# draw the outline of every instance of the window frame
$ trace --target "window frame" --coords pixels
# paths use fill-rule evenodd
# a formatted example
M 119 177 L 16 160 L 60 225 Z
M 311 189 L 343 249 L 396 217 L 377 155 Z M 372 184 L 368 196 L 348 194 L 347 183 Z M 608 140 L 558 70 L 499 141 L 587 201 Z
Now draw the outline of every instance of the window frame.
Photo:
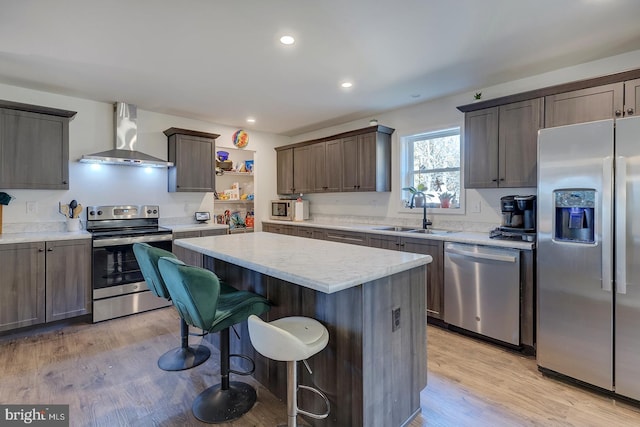
M 443 136 L 452 131 L 458 130 L 460 149 L 460 165 L 459 169 L 460 183 L 460 194 L 457 195 L 459 202 L 459 207 L 454 209 L 450 208 L 427 208 L 428 215 L 429 214 L 465 215 L 464 163 L 464 127 L 459 124 L 452 124 L 450 125 L 438 126 L 404 135 L 399 137 L 399 181 L 399 197 L 396 199 L 399 213 L 417 214 L 416 209 L 411 209 L 404 206 L 403 199 L 405 199 L 407 194 L 402 188 L 409 186 L 408 177 L 416 172 L 413 169 L 413 142 L 424 139 L 427 136 L 434 137 Z M 443 169 L 434 169 L 433 172 L 454 170 L 458 168 L 445 168 Z

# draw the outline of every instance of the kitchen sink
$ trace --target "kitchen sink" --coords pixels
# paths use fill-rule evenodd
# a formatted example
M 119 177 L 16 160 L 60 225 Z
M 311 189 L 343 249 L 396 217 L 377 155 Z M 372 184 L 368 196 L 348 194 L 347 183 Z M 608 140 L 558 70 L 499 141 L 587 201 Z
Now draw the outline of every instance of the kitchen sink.
M 437 235 L 442 235 L 451 233 L 455 233 L 456 231 L 436 229 L 420 229 L 413 227 L 391 226 L 385 226 L 379 227 L 374 228 L 375 230 L 403 232 L 412 233 L 430 234 Z
M 376 230 L 387 231 L 408 232 L 418 231 L 415 227 L 411 227 L 393 226 L 382 226 L 384 227 L 379 227 L 373 228 Z
M 428 234 L 439 235 L 443 235 L 452 233 L 456 233 L 456 231 L 451 230 L 431 229 L 415 229 L 411 230 L 407 230 L 407 232 L 415 233 Z

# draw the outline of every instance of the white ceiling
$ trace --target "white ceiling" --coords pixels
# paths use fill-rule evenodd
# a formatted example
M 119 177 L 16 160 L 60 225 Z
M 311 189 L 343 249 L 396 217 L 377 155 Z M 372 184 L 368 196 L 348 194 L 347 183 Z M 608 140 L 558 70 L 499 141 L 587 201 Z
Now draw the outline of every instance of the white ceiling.
M 373 117 L 377 113 L 451 94 L 469 91 L 633 50 L 640 49 L 640 0 L 187 0 L 0 0 L 0 82 L 105 102 L 125 101 L 145 110 L 201 119 L 214 123 L 287 135 L 294 135 L 357 119 Z M 296 44 L 287 48 L 277 41 L 284 32 L 296 36 Z M 355 84 L 350 90 L 341 89 L 338 84 L 349 78 Z M 255 116 L 256 124 L 248 125 L 244 119 Z

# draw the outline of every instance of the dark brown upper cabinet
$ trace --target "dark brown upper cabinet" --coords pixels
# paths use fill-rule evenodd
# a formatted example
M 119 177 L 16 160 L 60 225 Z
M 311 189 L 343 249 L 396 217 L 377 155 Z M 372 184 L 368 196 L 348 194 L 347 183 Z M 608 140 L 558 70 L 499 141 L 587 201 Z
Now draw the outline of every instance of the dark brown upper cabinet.
M 215 134 L 176 128 L 171 128 L 163 131 L 168 138 L 168 160 L 175 165 L 169 168 L 168 177 L 168 192 L 215 192 L 215 140 L 220 136 Z
M 69 120 L 75 116 L 75 112 L 6 101 L 0 101 L 0 188 L 9 189 L 69 189 Z
M 322 192 L 391 191 L 391 135 L 395 130 L 384 126 L 373 126 L 312 141 L 307 141 L 276 148 L 277 154 L 277 194 L 317 193 Z
M 538 98 L 525 101 L 473 111 L 465 114 L 465 188 L 484 188 L 535 187 L 537 179 L 537 131 L 542 127 L 543 111 L 543 100 Z

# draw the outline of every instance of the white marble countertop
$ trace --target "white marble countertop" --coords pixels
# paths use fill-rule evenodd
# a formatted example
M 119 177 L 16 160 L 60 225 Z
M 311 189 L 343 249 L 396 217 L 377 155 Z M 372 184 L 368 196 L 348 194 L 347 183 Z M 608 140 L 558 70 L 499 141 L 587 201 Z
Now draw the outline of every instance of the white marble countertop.
M 193 223 L 189 224 L 177 224 L 163 225 L 163 227 L 168 228 L 175 232 L 199 231 L 206 230 L 210 230 L 221 229 L 228 230 L 229 226 L 225 224 L 207 223 Z
M 444 234 L 433 234 L 411 233 L 397 231 L 379 230 L 379 228 L 387 226 L 393 226 L 393 224 L 370 224 L 348 223 L 343 224 L 327 223 L 327 224 L 310 221 L 304 221 L 300 222 L 294 221 L 262 220 L 263 223 L 298 226 L 321 228 L 325 229 L 349 231 L 402 236 L 408 238 L 415 238 L 437 240 L 452 242 L 512 248 L 530 250 L 535 247 L 535 242 L 491 239 L 488 233 L 464 231 L 456 231 Z
M 325 293 L 333 293 L 377 279 L 427 264 L 432 261 L 431 256 L 346 244 L 263 232 L 180 239 L 175 240 L 176 245 L 267 275 Z
M 27 243 L 31 242 L 48 241 L 70 240 L 79 239 L 91 239 L 91 234 L 84 230 L 74 232 L 48 231 L 25 232 L 15 233 L 6 233 L 0 234 L 0 244 Z

